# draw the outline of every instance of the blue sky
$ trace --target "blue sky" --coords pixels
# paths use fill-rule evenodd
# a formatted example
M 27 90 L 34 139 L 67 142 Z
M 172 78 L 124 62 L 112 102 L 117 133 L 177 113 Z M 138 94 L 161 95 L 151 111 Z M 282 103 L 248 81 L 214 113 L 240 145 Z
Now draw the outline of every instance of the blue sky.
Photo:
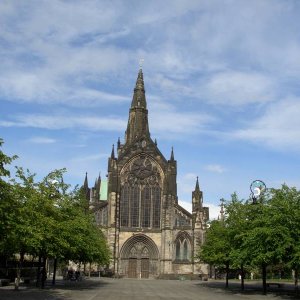
M 86 171 L 91 185 L 99 173 L 105 178 L 107 167 L 107 159 L 119 136 L 123 142 L 133 90 L 139 67 L 139 59 L 144 58 L 143 70 L 149 113 L 149 124 L 152 137 L 157 139 L 160 150 L 168 159 L 173 145 L 178 167 L 178 194 L 182 205 L 189 209 L 197 175 L 204 194 L 204 202 L 211 207 L 212 218 L 217 215 L 220 198 L 228 199 L 235 190 L 241 198 L 248 198 L 250 182 L 261 178 L 268 187 L 279 187 L 283 183 L 300 188 L 300 10 L 300 1 L 283 0 L 181 1 L 33 1 L 1 0 L 0 5 L 0 135 L 4 140 L 4 153 L 17 154 L 19 158 L 16 164 L 28 168 L 42 177 L 55 168 L 67 168 L 66 182 L 74 184 L 82 184 Z

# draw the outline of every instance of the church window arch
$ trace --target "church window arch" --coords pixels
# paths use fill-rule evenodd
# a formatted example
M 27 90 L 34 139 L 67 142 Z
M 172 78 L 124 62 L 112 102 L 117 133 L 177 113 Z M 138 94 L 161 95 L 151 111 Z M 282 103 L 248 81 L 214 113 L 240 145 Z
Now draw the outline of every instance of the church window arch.
M 131 204 L 132 202 L 131 209 L 131 226 L 134 227 L 139 227 L 139 212 L 140 194 L 140 190 L 137 184 L 132 188 L 131 199 Z
M 162 180 L 159 165 L 149 157 L 141 155 L 133 160 L 122 170 L 121 175 L 120 215 L 120 227 L 149 228 L 160 228 L 161 224 L 161 188 Z
M 142 222 L 141 227 L 146 228 L 150 227 L 150 222 L 151 204 L 151 190 L 149 186 L 150 185 L 146 185 L 143 190 L 143 195 L 141 201 L 141 208 Z
M 153 191 L 152 195 L 153 207 L 153 222 L 152 226 L 155 228 L 160 228 L 160 224 L 161 206 L 161 194 L 159 185 L 158 184 L 154 186 L 152 190 Z
M 130 251 L 130 255 L 128 255 L 132 258 L 136 258 L 137 256 L 137 251 L 135 247 L 132 247 Z
M 188 260 L 188 249 L 187 242 L 188 241 L 184 240 L 183 245 L 183 255 L 182 259 L 184 260 Z
M 177 240 L 176 245 L 176 260 L 181 260 L 181 244 L 180 240 Z
M 129 188 L 128 184 L 125 184 L 123 187 L 121 195 L 121 203 L 120 207 L 121 211 L 121 226 L 127 227 L 129 224 Z
M 175 243 L 175 260 L 178 261 L 187 262 L 185 261 L 190 261 L 191 249 L 191 244 L 189 236 L 186 232 L 181 232 L 177 237 L 174 243 Z

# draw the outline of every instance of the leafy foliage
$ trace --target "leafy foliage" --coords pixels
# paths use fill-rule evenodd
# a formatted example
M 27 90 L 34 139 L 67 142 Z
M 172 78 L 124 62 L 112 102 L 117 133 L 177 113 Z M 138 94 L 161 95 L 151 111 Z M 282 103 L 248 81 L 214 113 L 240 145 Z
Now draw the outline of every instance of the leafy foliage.
M 300 264 L 300 191 L 293 187 L 291 188 L 284 184 L 280 189 L 270 189 L 260 200 L 257 204 L 253 204 L 252 201 L 240 201 L 235 193 L 233 194 L 231 200 L 226 202 L 226 215 L 225 220 L 213 221 L 207 232 L 206 240 L 199 254 L 200 257 L 203 261 L 212 265 L 219 265 L 228 261 L 232 267 L 246 266 L 251 270 L 262 268 L 264 278 L 267 266 L 285 265 L 295 270 L 297 280 Z M 266 278 L 263 279 L 265 285 Z
M 63 176 L 66 171 L 65 169 L 55 170 L 51 172 L 39 182 L 36 181 L 35 174 L 16 166 L 16 173 L 15 178 L 9 179 L 10 172 L 4 166 L 11 163 L 16 157 L 8 157 L 0 150 L 0 175 L 5 176 L 7 180 L 5 181 L 0 178 L 0 232 L 1 236 L 0 247 L 0 255 L 7 257 L 17 254 L 30 254 L 34 256 L 39 256 L 67 260 L 72 260 L 80 262 L 96 262 L 102 264 L 107 264 L 109 257 L 109 251 L 104 237 L 101 231 L 96 225 L 93 216 L 88 209 L 88 206 L 80 190 L 69 191 L 69 185 L 64 183 Z M 4 143 L 0 139 L 0 146 Z

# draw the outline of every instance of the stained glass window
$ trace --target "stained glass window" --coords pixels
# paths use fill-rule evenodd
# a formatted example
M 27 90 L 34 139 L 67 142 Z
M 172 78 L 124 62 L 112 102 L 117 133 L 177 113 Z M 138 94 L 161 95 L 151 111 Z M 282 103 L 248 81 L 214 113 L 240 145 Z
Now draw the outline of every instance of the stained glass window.
M 134 185 L 131 189 L 131 226 L 134 227 L 139 227 L 139 206 L 140 194 L 140 190 L 138 186 L 136 185 Z
M 183 244 L 183 255 L 182 259 L 184 260 L 188 260 L 188 250 L 187 241 L 185 240 Z
M 142 196 L 141 206 L 141 210 L 142 222 L 141 226 L 146 228 L 150 227 L 150 223 L 151 205 L 151 199 L 150 188 L 147 184 L 144 188 Z
M 152 192 L 153 208 L 153 220 L 152 224 L 153 228 L 160 228 L 160 211 L 161 201 L 160 196 L 161 198 L 160 192 L 160 188 L 157 184 L 156 186 L 152 188 Z
M 122 189 L 121 196 L 120 211 L 121 209 L 121 226 L 127 227 L 129 224 L 129 189 L 128 184 L 125 184 Z
M 180 256 L 181 252 L 180 254 L 181 250 L 180 252 L 181 245 L 180 240 L 177 240 L 176 245 L 176 260 L 180 260 L 181 258 L 181 254 Z

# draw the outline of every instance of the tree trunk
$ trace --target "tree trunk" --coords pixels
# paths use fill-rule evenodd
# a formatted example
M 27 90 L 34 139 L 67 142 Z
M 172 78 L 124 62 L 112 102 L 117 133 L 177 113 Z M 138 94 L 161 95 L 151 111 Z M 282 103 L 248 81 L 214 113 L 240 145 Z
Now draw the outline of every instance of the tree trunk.
M 244 280 L 245 276 L 243 264 L 241 264 L 241 290 L 244 290 Z
M 17 266 L 16 272 L 15 285 L 15 290 L 18 290 L 19 288 L 19 286 L 21 278 L 21 271 L 24 258 L 24 253 L 21 252 L 20 254 L 20 258 L 18 263 Z
M 45 285 L 46 277 L 47 279 L 46 263 L 46 258 L 47 257 L 43 256 L 43 264 L 41 272 L 41 288 L 43 289 Z
M 40 277 L 41 273 L 41 253 L 39 256 L 38 264 L 37 275 L 36 286 L 37 288 L 40 284 L 40 280 L 41 276 Z
M 299 272 L 297 267 L 295 270 L 294 280 L 295 290 L 298 291 L 298 280 Z
M 229 284 L 228 285 L 229 275 L 229 264 L 227 261 L 226 266 L 226 286 L 225 284 L 226 288 L 228 288 Z
M 267 293 L 267 285 L 266 281 L 267 273 L 266 266 L 264 263 L 262 266 L 262 272 L 263 288 L 263 294 L 266 295 Z
M 57 258 L 55 258 L 54 261 L 53 272 L 52 285 L 55 285 L 56 276 L 57 262 Z

